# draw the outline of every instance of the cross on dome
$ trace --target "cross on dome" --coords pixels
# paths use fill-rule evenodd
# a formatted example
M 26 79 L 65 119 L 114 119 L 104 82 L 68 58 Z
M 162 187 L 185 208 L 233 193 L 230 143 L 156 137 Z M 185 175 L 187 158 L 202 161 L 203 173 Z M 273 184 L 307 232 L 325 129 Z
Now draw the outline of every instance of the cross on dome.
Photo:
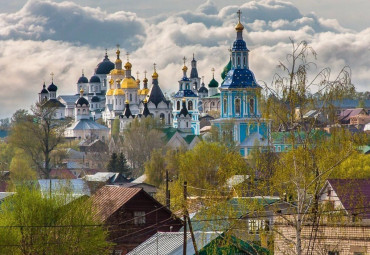
M 128 63 L 129 61 L 129 57 L 130 53 L 128 52 L 126 53 L 127 61 Z
M 139 79 L 139 71 L 136 72 L 137 76 L 137 79 Z
M 215 68 L 212 68 L 211 70 L 213 74 L 213 79 L 214 77 Z
M 240 19 L 242 12 L 240 10 L 240 8 L 237 12 L 239 21 L 240 23 Z
M 52 83 L 54 78 L 54 73 L 52 71 L 50 74 L 52 78 Z
M 154 72 L 156 72 L 156 65 L 158 64 L 155 63 L 153 64 L 154 68 Z
M 184 63 L 184 67 L 186 64 L 186 57 L 184 55 L 183 59 Z
M 147 71 L 145 69 L 144 73 L 146 79 L 146 77 Z

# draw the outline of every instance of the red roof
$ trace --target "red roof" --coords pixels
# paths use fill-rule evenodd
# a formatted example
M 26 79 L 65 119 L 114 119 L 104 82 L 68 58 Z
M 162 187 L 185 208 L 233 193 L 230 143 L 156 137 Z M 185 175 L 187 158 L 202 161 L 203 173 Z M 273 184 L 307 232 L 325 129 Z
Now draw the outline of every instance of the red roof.
M 139 188 L 128 188 L 117 186 L 104 186 L 98 190 L 92 197 L 94 206 L 96 209 L 98 214 L 101 218 L 104 221 L 125 204 L 130 200 L 143 189 Z
M 70 170 L 66 169 L 52 169 L 50 173 L 50 178 L 63 179 L 75 179 L 77 178 Z

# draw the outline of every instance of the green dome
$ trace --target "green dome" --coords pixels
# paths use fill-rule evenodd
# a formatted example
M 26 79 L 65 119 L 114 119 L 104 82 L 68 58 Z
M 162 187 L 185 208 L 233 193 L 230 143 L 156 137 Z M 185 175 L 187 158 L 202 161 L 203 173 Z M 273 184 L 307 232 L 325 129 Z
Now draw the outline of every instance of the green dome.
M 227 74 L 231 68 L 231 58 L 228 63 L 224 68 L 223 72 L 221 74 L 222 79 L 224 80 Z
M 208 85 L 209 88 L 214 87 L 218 87 L 219 85 L 219 83 L 213 78 Z

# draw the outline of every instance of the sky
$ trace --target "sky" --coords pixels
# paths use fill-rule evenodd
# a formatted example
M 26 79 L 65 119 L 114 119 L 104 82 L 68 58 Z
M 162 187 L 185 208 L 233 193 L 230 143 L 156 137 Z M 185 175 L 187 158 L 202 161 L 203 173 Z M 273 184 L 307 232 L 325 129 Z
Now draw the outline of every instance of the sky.
M 0 86 L 3 90 L 0 94 L 0 118 L 10 117 L 17 109 L 27 109 L 36 102 L 44 80 L 47 86 L 51 81 L 50 72 L 54 73 L 54 82 L 58 87 L 58 95 L 76 93 L 76 83 L 83 69 L 86 76 L 92 76 L 96 65 L 103 59 L 106 47 L 111 61 L 115 61 L 115 47 L 119 44 L 124 59 L 126 52 L 130 52 L 133 73 L 139 72 L 139 78 L 143 78 L 144 69 L 151 75 L 155 61 L 159 78 L 159 83 L 163 90 L 169 94 L 178 89 L 178 81 L 182 75 L 182 57 L 186 56 L 190 62 L 193 52 L 198 62 L 198 72 L 207 85 L 212 77 L 211 69 L 216 68 L 215 77 L 221 83 L 220 74 L 229 57 L 228 49 L 235 39 L 234 27 L 237 21 L 236 12 L 239 8 L 242 12 L 241 20 L 245 27 L 244 38 L 250 51 L 250 67 L 258 81 L 269 83 L 276 72 L 279 61 L 285 61 L 285 56 L 291 49 L 290 38 L 297 42 L 305 40 L 317 51 L 317 70 L 324 67 L 331 67 L 333 78 L 345 66 L 350 66 L 352 74 L 352 80 L 358 91 L 370 90 L 370 27 L 370 16 L 366 12 L 370 7 L 370 2 L 366 0 L 313 0 L 309 1 L 295 0 L 253 0 L 249 1 L 233 0 L 183 0 L 135 0 L 109 0 L 105 1 L 87 0 L 72 1 L 54 0 L 18 0 L 8 1 L 2 0 L 0 7 Z

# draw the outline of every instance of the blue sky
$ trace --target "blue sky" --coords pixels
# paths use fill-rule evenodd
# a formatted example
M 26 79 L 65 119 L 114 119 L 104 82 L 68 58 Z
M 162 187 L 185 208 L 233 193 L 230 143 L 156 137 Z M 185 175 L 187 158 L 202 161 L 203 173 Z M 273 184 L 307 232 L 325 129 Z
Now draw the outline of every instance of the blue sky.
M 36 101 L 43 82 L 50 83 L 50 72 L 55 73 L 55 82 L 59 88 L 58 95 L 76 93 L 76 82 L 84 68 L 86 76 L 91 76 L 97 63 L 102 59 L 106 47 L 112 62 L 115 58 L 115 44 L 120 43 L 123 53 L 129 50 L 134 73 L 152 72 L 152 64 L 156 61 L 159 74 L 159 82 L 164 91 L 170 93 L 178 89 L 177 81 L 181 76 L 181 65 L 184 54 L 189 60 L 194 52 L 198 62 L 199 75 L 204 76 L 207 84 L 212 77 L 211 68 L 216 68 L 216 79 L 220 80 L 219 74 L 228 59 L 228 50 L 235 37 L 236 10 L 242 9 L 242 21 L 246 28 L 244 37 L 250 50 L 250 65 L 258 80 L 270 83 L 279 60 L 284 60 L 291 47 L 289 37 L 297 41 L 306 40 L 312 45 L 318 54 L 318 68 L 330 66 L 334 75 L 344 66 L 350 66 L 352 70 L 352 79 L 358 90 L 369 90 L 370 74 L 369 52 L 370 38 L 370 17 L 367 12 L 370 2 L 361 0 L 344 0 L 313 0 L 309 1 L 293 0 L 289 2 L 279 0 L 231 1 L 212 0 L 205 1 L 193 0 L 183 1 L 171 0 L 143 1 L 116 0 L 106 1 L 87 0 L 75 1 L 21 0 L 23 1 L 2 1 L 0 8 L 0 84 L 4 91 L 0 95 L 0 118 L 11 116 L 14 111 L 20 108 L 27 108 Z

